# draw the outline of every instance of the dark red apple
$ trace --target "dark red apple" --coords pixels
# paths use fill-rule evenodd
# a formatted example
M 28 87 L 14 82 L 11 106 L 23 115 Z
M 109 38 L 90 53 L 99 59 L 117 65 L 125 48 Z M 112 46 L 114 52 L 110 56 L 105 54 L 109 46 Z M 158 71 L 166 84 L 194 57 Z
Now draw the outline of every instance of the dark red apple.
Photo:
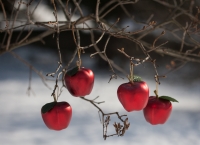
M 70 122 L 72 115 L 72 109 L 68 102 L 52 102 L 44 105 L 41 110 L 41 114 L 44 122 L 49 129 L 56 130 L 58 131 L 63 129 L 67 128 Z
M 121 84 L 118 88 L 117 92 L 118 98 L 122 105 L 126 111 L 130 112 L 135 110 L 136 111 L 142 110 L 146 105 L 148 101 L 149 93 L 149 89 L 147 85 L 144 81 L 140 81 L 136 82 L 132 82 Z
M 162 99 L 162 97 L 150 96 L 146 107 L 143 110 L 144 116 L 147 122 L 148 122 L 153 125 L 162 124 L 164 124 L 166 122 L 170 115 L 172 110 L 172 105 L 170 101 L 165 99 Z
M 65 74 L 65 84 L 68 90 L 71 94 L 72 95 L 76 97 L 83 97 L 90 94 L 92 90 L 94 82 L 94 72 L 93 74 L 92 70 L 85 68 L 80 68 L 80 69 L 76 71 L 78 72 L 72 73 L 72 75 L 68 73 Z

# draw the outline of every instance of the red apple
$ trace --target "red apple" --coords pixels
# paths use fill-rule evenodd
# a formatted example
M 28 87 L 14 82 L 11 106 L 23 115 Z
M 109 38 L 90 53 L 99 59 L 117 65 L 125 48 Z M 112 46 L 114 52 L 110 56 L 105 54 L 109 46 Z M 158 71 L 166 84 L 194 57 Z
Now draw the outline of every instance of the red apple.
M 144 81 L 140 81 L 136 82 L 130 83 L 132 82 L 130 82 L 122 84 L 119 86 L 117 92 L 118 98 L 122 105 L 126 111 L 130 112 L 135 110 L 136 111 L 142 110 L 146 105 L 148 101 L 149 93 L 149 89 L 147 85 Z
M 53 102 L 44 105 L 41 110 L 41 114 L 44 122 L 49 129 L 56 130 L 58 131 L 63 129 L 67 128 L 70 122 L 72 115 L 72 109 L 68 102 Z
M 162 97 L 150 96 L 146 107 L 145 107 L 143 111 L 145 119 L 146 119 L 146 121 L 153 125 L 162 124 L 164 124 L 166 122 L 170 115 L 172 110 L 172 105 L 170 101 L 165 99 L 162 99 Z
M 66 73 L 65 76 L 65 83 L 68 90 L 71 94 L 72 95 L 76 97 L 83 97 L 90 94 L 92 90 L 94 82 L 94 72 L 93 74 L 92 70 L 85 68 L 81 68 L 78 70 L 77 68 L 77 72 L 75 69 L 75 73 L 69 74 L 71 73 Z M 71 71 L 73 72 L 73 70 Z

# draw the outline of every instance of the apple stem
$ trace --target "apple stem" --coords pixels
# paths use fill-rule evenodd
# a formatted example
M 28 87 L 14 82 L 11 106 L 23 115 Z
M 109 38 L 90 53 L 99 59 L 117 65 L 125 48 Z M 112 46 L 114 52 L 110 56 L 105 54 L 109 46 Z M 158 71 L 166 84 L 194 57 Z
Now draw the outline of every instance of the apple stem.
M 130 72 L 129 81 L 132 83 L 134 83 L 134 73 L 133 72 L 134 68 L 134 64 L 131 60 L 130 65 Z
M 156 82 L 156 90 L 154 90 L 154 92 L 157 98 L 159 97 L 158 94 L 158 82 Z
M 158 82 L 156 82 L 156 92 L 158 95 Z
M 78 59 L 80 60 L 77 61 L 77 65 L 80 71 L 81 63 L 82 63 L 81 58 L 81 48 L 78 48 Z
M 156 96 L 157 99 L 159 97 L 157 91 L 155 89 L 154 92 Z
M 53 94 L 54 102 L 57 102 L 56 96 L 57 95 Z
M 156 90 L 154 92 L 157 98 L 159 97 L 158 94 L 158 88 L 159 82 L 158 77 L 159 76 L 155 75 L 156 83 Z

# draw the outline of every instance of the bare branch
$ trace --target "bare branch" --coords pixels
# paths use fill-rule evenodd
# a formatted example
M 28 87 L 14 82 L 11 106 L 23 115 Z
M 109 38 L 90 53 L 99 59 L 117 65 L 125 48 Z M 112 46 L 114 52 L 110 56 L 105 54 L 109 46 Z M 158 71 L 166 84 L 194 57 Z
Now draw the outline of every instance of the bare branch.
M 93 100 L 97 100 L 96 99 L 90 100 L 83 97 L 79 97 L 82 99 L 89 102 L 95 107 L 98 109 L 101 114 L 101 117 L 99 118 L 103 118 L 101 120 L 103 128 L 103 137 L 105 141 L 107 138 L 108 137 L 115 136 L 113 135 L 123 136 L 128 129 L 130 125 L 129 121 L 128 123 L 128 119 L 127 117 L 124 121 L 123 117 L 125 117 L 128 115 L 119 115 L 119 113 L 117 112 L 108 113 L 104 113 L 102 109 L 96 104 L 100 104 L 105 102 L 104 101 L 102 102 L 97 102 Z M 116 126 L 116 123 L 114 123 L 114 127 L 116 132 L 118 133 L 115 134 L 107 135 L 107 132 L 108 126 L 110 122 L 110 116 L 113 115 L 117 115 L 118 118 L 123 124 L 124 125 Z M 118 124 L 120 124 L 119 122 Z
M 99 20 L 99 8 L 100 0 L 97 0 L 96 9 L 96 21 L 98 24 Z

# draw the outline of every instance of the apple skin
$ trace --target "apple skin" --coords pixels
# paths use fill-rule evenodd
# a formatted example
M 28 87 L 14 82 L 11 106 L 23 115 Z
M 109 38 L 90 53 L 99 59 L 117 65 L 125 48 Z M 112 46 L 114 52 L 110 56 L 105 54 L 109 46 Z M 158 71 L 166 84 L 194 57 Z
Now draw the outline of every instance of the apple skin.
M 67 75 L 67 72 L 65 75 L 65 84 L 68 90 L 72 96 L 79 97 L 83 97 L 90 94 L 92 90 L 94 83 L 94 72 L 93 74 L 92 70 L 85 68 L 81 67 L 83 68 L 80 68 L 76 74 L 72 76 Z
M 144 81 L 139 81 L 141 82 L 134 82 L 132 83 L 130 82 L 122 84 L 119 86 L 117 92 L 118 98 L 125 110 L 129 112 L 134 111 L 138 111 L 143 109 L 146 105 L 148 101 L 149 93 L 149 89 L 147 85 Z
M 46 125 L 49 129 L 58 131 L 63 129 L 67 128 L 71 120 L 72 114 L 72 109 L 70 105 L 68 104 L 70 103 L 64 102 L 57 102 L 55 106 L 49 111 L 43 114 L 41 111 L 41 113 L 43 120 Z
M 155 96 L 150 96 L 146 107 L 143 110 L 144 116 L 147 122 L 148 122 L 153 125 L 162 124 L 164 124 L 166 122 L 170 115 L 172 110 L 172 105 L 170 101 L 163 99 L 158 98 Z

